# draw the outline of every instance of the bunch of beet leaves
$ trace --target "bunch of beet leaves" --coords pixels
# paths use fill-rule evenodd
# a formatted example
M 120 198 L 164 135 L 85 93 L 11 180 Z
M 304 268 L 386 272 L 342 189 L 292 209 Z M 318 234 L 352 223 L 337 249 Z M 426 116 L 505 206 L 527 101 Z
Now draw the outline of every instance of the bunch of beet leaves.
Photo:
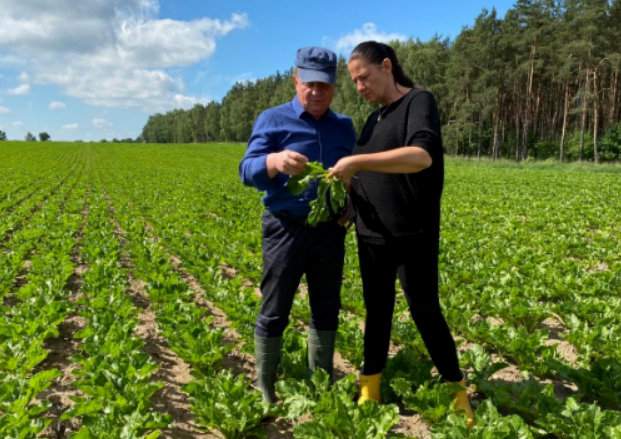
M 347 207 L 347 191 L 344 183 L 335 177 L 330 177 L 327 171 L 320 162 L 314 162 L 308 162 L 303 172 L 289 179 L 287 185 L 288 190 L 294 195 L 299 195 L 310 188 L 314 181 L 318 181 L 317 192 L 317 197 L 310 202 L 310 212 L 307 218 L 307 223 L 312 226 L 338 218 Z

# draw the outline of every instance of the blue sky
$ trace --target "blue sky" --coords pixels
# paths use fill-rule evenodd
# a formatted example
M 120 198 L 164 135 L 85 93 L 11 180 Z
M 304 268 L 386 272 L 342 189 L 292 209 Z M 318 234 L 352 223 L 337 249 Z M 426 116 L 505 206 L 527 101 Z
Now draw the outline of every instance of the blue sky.
M 495 8 L 501 17 L 515 2 L 506 0 L 449 1 L 437 2 L 406 0 L 384 2 L 360 0 L 299 2 L 274 1 L 194 0 L 0 0 L 0 129 L 6 132 L 9 139 L 23 139 L 27 132 L 48 132 L 54 140 L 133 138 L 139 135 L 149 115 L 221 99 L 235 82 L 255 80 L 291 68 L 297 47 L 312 45 L 328 47 L 345 56 L 357 42 L 367 39 L 387 40 L 412 38 L 427 41 L 435 35 L 453 38 L 466 26 L 471 26 L 481 10 Z

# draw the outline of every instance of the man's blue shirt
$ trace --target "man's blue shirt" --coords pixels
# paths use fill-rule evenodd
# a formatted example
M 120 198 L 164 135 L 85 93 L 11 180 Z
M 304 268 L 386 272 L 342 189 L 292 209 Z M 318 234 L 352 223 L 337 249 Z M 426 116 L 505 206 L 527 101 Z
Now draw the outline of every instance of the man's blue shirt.
M 239 165 L 239 171 L 243 183 L 266 192 L 263 201 L 267 209 L 274 213 L 285 213 L 298 217 L 305 217 L 310 210 L 309 203 L 316 195 L 316 188 L 312 188 L 298 196 L 291 195 L 286 187 L 289 176 L 279 173 L 270 179 L 267 173 L 266 158 L 268 154 L 286 149 L 295 151 L 304 155 L 311 161 L 320 161 L 326 169 L 332 166 L 341 158 L 351 154 L 355 141 L 355 132 L 350 118 L 329 110 L 318 120 L 305 111 L 296 95 L 291 101 L 282 105 L 270 108 L 261 113 L 255 122 L 246 152 Z

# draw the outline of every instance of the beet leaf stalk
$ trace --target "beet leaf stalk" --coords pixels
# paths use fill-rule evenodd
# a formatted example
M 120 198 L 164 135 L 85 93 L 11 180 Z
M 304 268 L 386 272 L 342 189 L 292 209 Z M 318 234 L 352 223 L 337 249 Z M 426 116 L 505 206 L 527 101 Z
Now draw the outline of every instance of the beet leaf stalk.
M 290 178 L 287 184 L 288 190 L 294 195 L 301 195 L 304 191 L 308 190 L 313 182 L 318 180 L 317 193 L 317 197 L 310 202 L 310 212 L 307 218 L 307 223 L 312 226 L 338 218 L 347 206 L 347 191 L 343 182 L 336 178 L 328 176 L 328 172 L 320 162 L 309 162 L 302 173 Z

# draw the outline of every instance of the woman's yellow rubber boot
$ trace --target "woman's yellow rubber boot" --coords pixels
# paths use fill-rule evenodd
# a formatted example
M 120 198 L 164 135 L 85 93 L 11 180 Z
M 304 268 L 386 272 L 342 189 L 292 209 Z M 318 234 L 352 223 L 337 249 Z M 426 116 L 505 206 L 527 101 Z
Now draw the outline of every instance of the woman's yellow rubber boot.
M 454 407 L 456 411 L 461 412 L 465 415 L 468 428 L 472 428 L 474 425 L 474 414 L 470 404 L 468 394 L 467 395 L 465 380 L 460 381 L 455 383 L 460 386 L 460 390 L 457 391 L 454 397 Z
M 360 394 L 358 401 L 358 406 L 368 401 L 380 401 L 380 391 L 381 373 L 377 373 L 379 374 L 367 375 L 360 374 L 359 378 Z

